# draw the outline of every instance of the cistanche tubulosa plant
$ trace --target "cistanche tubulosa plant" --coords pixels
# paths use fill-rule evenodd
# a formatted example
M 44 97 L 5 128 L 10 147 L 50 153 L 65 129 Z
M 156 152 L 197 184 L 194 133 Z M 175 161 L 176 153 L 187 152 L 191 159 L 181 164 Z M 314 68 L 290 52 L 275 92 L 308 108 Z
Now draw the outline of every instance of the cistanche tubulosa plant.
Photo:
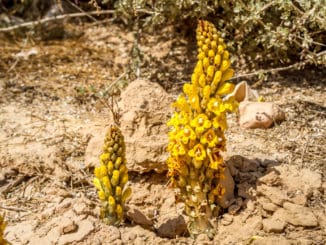
M 177 109 L 168 123 L 170 127 L 168 151 L 170 155 L 167 162 L 171 184 L 176 187 L 178 199 L 183 201 L 185 205 L 185 212 L 190 221 L 188 228 L 191 235 L 195 236 L 201 233 L 212 235 L 214 231 L 210 221 L 220 209 L 219 203 L 226 190 L 218 183 L 224 178 L 223 174 L 225 166 L 221 152 L 225 151 L 226 141 L 224 133 L 227 128 L 226 114 L 237 111 L 238 104 L 233 97 L 229 95 L 234 89 L 234 84 L 227 81 L 233 76 L 234 71 L 230 66 L 230 56 L 223 39 L 211 22 L 200 20 L 196 31 L 198 50 L 198 59 L 191 78 L 191 83 L 184 83 L 183 91 L 172 105 Z

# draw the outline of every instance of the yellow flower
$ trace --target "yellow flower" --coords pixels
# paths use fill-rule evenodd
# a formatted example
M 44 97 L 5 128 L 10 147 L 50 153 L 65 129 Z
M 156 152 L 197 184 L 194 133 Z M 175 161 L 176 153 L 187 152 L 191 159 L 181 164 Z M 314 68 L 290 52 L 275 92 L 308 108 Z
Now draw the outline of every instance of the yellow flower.
M 227 70 L 223 72 L 223 75 L 221 81 L 222 82 L 226 81 L 232 78 L 234 74 L 234 70 L 230 68 L 228 69 Z
M 189 151 L 188 154 L 190 157 L 194 157 L 196 161 L 203 161 L 205 159 L 206 155 L 205 149 L 204 148 L 202 144 L 198 144 L 194 146 L 194 148 Z
M 224 100 L 223 107 L 224 107 L 224 111 L 229 112 L 234 112 L 236 111 L 238 107 L 238 103 L 234 98 L 233 96 L 231 97 L 226 100 Z
M 203 114 L 198 114 L 190 123 L 191 127 L 195 128 L 195 132 L 198 134 L 199 134 L 203 133 L 206 129 L 210 128 L 212 124 L 210 120 L 208 119 L 207 115 Z
M 226 82 L 222 84 L 221 84 L 218 89 L 217 93 L 220 97 L 221 96 L 231 93 L 234 89 L 235 85 L 232 83 Z
M 189 114 L 187 112 L 183 111 L 179 112 L 181 113 L 175 112 L 171 118 L 167 123 L 168 126 L 175 126 L 173 127 L 178 128 L 179 125 L 184 125 L 188 124 L 189 120 Z
M 218 116 L 219 115 L 223 112 L 222 101 L 220 98 L 211 98 L 209 102 L 208 103 L 207 107 L 209 111 L 213 112 L 214 114 Z
M 101 191 L 98 191 L 98 195 L 100 200 L 103 201 L 106 199 L 106 196 L 104 191 L 103 190 L 99 190 Z
M 100 179 L 101 178 L 107 175 L 107 169 L 105 165 L 101 165 L 99 166 L 94 169 L 94 173 L 96 177 Z
M 110 159 L 110 154 L 108 153 L 104 153 L 103 154 L 102 153 L 100 157 L 100 161 L 103 165 L 104 164 Z
M 192 108 L 198 113 L 200 113 L 201 109 L 198 95 L 193 96 L 195 97 L 190 98 L 190 101 L 189 101 L 191 105 Z
M 94 186 L 99 190 L 102 190 L 102 188 L 100 180 L 98 178 L 94 178 L 93 181 Z
M 172 105 L 173 106 L 177 108 L 181 111 L 190 112 L 190 107 L 186 100 L 186 99 L 182 93 Z M 191 92 L 192 94 L 192 89 L 191 91 L 187 91 L 187 92 Z M 186 87 L 186 84 L 185 83 L 184 88 Z M 190 86 L 192 85 L 188 84 L 187 85 L 191 85 Z M 189 96 L 187 93 L 186 94 Z
M 213 129 L 209 129 L 201 138 L 200 141 L 203 145 L 207 144 L 208 146 L 212 148 L 212 147 L 216 146 L 216 145 L 218 142 L 218 138 L 214 130 Z
M 182 143 L 175 143 L 172 150 L 172 156 L 177 156 L 181 155 L 179 156 L 185 155 L 186 151 L 186 150 Z
M 196 135 L 192 128 L 188 125 L 187 125 L 180 131 L 179 136 L 179 137 L 183 144 L 187 144 L 189 141 L 190 140 L 194 140 L 196 139 Z
M 223 131 L 225 131 L 227 128 L 227 124 L 226 117 L 224 113 L 222 113 L 220 114 L 214 118 L 212 123 L 214 128 L 219 129 L 219 128 Z

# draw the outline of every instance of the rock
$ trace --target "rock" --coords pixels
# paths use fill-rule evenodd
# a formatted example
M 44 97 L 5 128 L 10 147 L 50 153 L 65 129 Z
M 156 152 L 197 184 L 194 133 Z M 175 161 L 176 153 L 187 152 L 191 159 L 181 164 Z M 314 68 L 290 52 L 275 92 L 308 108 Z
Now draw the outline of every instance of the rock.
M 241 127 L 246 128 L 268 128 L 272 126 L 276 122 L 280 122 L 285 120 L 285 114 L 277 105 L 272 102 L 256 102 L 242 101 L 239 106 L 239 123 Z
M 129 170 L 143 173 L 153 170 L 158 172 L 162 172 L 166 170 L 166 164 L 164 164 L 168 156 L 166 149 L 168 143 L 168 139 L 167 135 L 168 131 L 166 124 L 172 113 L 172 109 L 170 105 L 172 103 L 172 99 L 162 87 L 156 83 L 152 83 L 146 80 L 139 79 L 134 81 L 123 91 L 118 105 L 121 110 L 121 129 L 125 137 L 125 141 L 127 150 L 126 154 Z
M 317 226 L 318 224 L 317 219 L 313 213 L 309 208 L 294 204 L 289 202 L 285 202 L 283 205 L 285 213 L 284 219 L 286 222 L 296 226 L 313 227 Z
M 137 224 L 138 224 L 147 228 L 149 228 L 153 225 L 153 221 L 149 218 L 140 210 L 135 206 L 133 205 L 131 205 L 128 210 L 126 214 L 126 217 Z
M 61 235 L 62 235 L 75 232 L 78 230 L 78 226 L 74 221 L 70 220 L 69 221 L 61 225 L 64 225 L 62 226 L 60 231 Z
M 282 191 L 275 187 L 271 187 L 266 185 L 259 185 L 261 186 L 257 186 L 257 195 L 261 195 L 266 197 L 272 201 L 270 202 L 272 202 L 277 205 L 282 206 L 284 202 L 288 199 L 286 195 Z
M 260 177 L 258 181 L 261 183 L 265 184 L 269 186 L 277 186 L 281 184 L 281 180 L 279 176 L 275 170 L 274 171 L 270 171 L 270 172 L 261 177 Z
M 94 232 L 94 225 L 91 221 L 86 219 L 78 222 L 78 230 L 75 232 L 63 235 L 59 237 L 58 244 L 60 245 L 69 244 L 81 241 L 85 239 L 93 230 Z
M 173 238 L 183 235 L 187 233 L 187 226 L 184 217 L 175 213 L 171 213 L 173 214 L 166 214 L 159 217 L 157 222 L 155 226 L 157 227 L 157 234 L 162 237 Z
M 263 222 L 263 228 L 265 232 L 270 232 L 279 233 L 283 232 L 283 231 L 285 227 L 286 223 L 283 221 L 272 219 L 264 219 Z
M 274 212 L 280 207 L 278 206 L 273 203 L 262 203 L 262 207 L 265 211 Z
M 221 222 L 222 225 L 226 226 L 230 225 L 233 221 L 233 219 L 232 215 L 228 214 L 224 214 L 222 217 Z
M 231 175 L 229 170 L 227 166 L 221 174 L 225 177 L 219 180 L 219 184 L 225 189 L 225 193 L 222 197 L 222 198 L 218 200 L 218 204 L 222 207 L 224 208 L 228 208 L 235 200 L 234 199 L 234 186 L 235 186 L 233 178 Z

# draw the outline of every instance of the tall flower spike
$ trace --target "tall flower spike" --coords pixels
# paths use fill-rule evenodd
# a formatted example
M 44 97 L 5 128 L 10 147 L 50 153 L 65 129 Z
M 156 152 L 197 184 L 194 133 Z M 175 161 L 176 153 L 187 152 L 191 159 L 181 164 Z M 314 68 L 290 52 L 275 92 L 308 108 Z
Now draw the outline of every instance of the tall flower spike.
M 190 83 L 184 84 L 183 92 L 174 104 L 176 112 L 168 124 L 171 128 L 169 135 L 169 145 L 167 149 L 170 154 L 167 163 L 169 171 L 168 175 L 171 179 L 171 183 L 178 189 L 179 196 L 178 200 L 182 200 L 185 204 L 185 211 L 190 221 L 188 228 L 191 235 L 195 236 L 201 233 L 213 235 L 214 231 L 209 219 L 213 218 L 213 213 L 220 208 L 218 204 L 225 191 L 219 184 L 224 170 L 223 158 L 220 152 L 225 150 L 225 138 L 224 133 L 227 127 L 226 114 L 237 110 L 237 102 L 231 97 L 225 99 L 224 97 L 232 92 L 234 85 L 227 81 L 233 76 L 234 72 L 230 67 L 230 55 L 223 41 L 212 23 L 205 21 L 199 21 L 196 33 L 198 49 L 197 63 L 192 74 Z
M 111 126 L 106 135 L 102 154 L 100 157 L 100 166 L 96 167 L 94 171 L 95 177 L 93 181 L 94 185 L 98 191 L 98 195 L 102 205 L 101 212 L 101 218 L 107 223 L 113 225 L 119 225 L 123 220 L 123 212 L 126 199 L 131 195 L 131 189 L 125 185 L 128 181 L 128 171 L 126 166 L 124 138 L 120 130 L 117 126 Z

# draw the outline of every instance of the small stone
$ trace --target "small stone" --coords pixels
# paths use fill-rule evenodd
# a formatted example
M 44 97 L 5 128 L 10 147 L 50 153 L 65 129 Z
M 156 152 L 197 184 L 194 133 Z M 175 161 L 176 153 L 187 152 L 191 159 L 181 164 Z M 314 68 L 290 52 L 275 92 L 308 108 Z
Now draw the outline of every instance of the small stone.
M 147 217 L 144 213 L 135 206 L 131 205 L 133 206 L 130 206 L 128 212 L 127 210 L 126 217 L 128 218 L 135 223 L 145 227 L 150 227 L 153 225 L 153 221 Z
M 269 186 L 276 186 L 281 184 L 281 180 L 279 176 L 280 175 L 275 172 L 277 171 L 272 171 L 267 174 L 261 177 L 260 177 L 258 181 L 261 183 L 265 184 Z
M 76 232 L 78 230 L 78 226 L 75 222 L 70 220 L 69 223 L 65 224 L 64 225 L 61 229 L 60 233 L 63 235 L 66 234 Z
M 269 202 L 270 203 L 262 203 L 262 208 L 267 211 L 272 212 L 274 212 L 280 207 L 278 206 L 273 203 Z
M 270 232 L 279 233 L 283 232 L 284 229 L 286 224 L 284 221 L 277 220 L 271 219 L 264 219 L 263 222 L 263 228 L 265 232 Z
M 287 197 L 282 191 L 275 187 L 271 187 L 266 185 L 261 185 L 257 187 L 257 193 L 258 195 L 262 195 L 266 197 L 272 201 L 275 204 L 282 206 L 284 202 L 288 199 Z
M 230 225 L 233 221 L 233 217 L 229 214 L 224 214 L 221 220 L 221 224 L 225 226 L 226 226 Z
M 167 214 L 160 217 L 159 216 L 158 222 L 154 225 L 157 227 L 157 231 L 158 235 L 162 237 L 173 238 L 185 234 L 187 230 L 187 226 L 185 221 L 184 216 L 173 213 L 171 214 Z
M 83 240 L 95 229 L 94 226 L 93 222 L 89 221 L 91 220 L 84 219 L 86 220 L 79 221 L 78 226 L 78 230 L 75 232 L 62 235 L 59 239 L 58 242 L 59 245 L 70 244 L 78 242 Z

